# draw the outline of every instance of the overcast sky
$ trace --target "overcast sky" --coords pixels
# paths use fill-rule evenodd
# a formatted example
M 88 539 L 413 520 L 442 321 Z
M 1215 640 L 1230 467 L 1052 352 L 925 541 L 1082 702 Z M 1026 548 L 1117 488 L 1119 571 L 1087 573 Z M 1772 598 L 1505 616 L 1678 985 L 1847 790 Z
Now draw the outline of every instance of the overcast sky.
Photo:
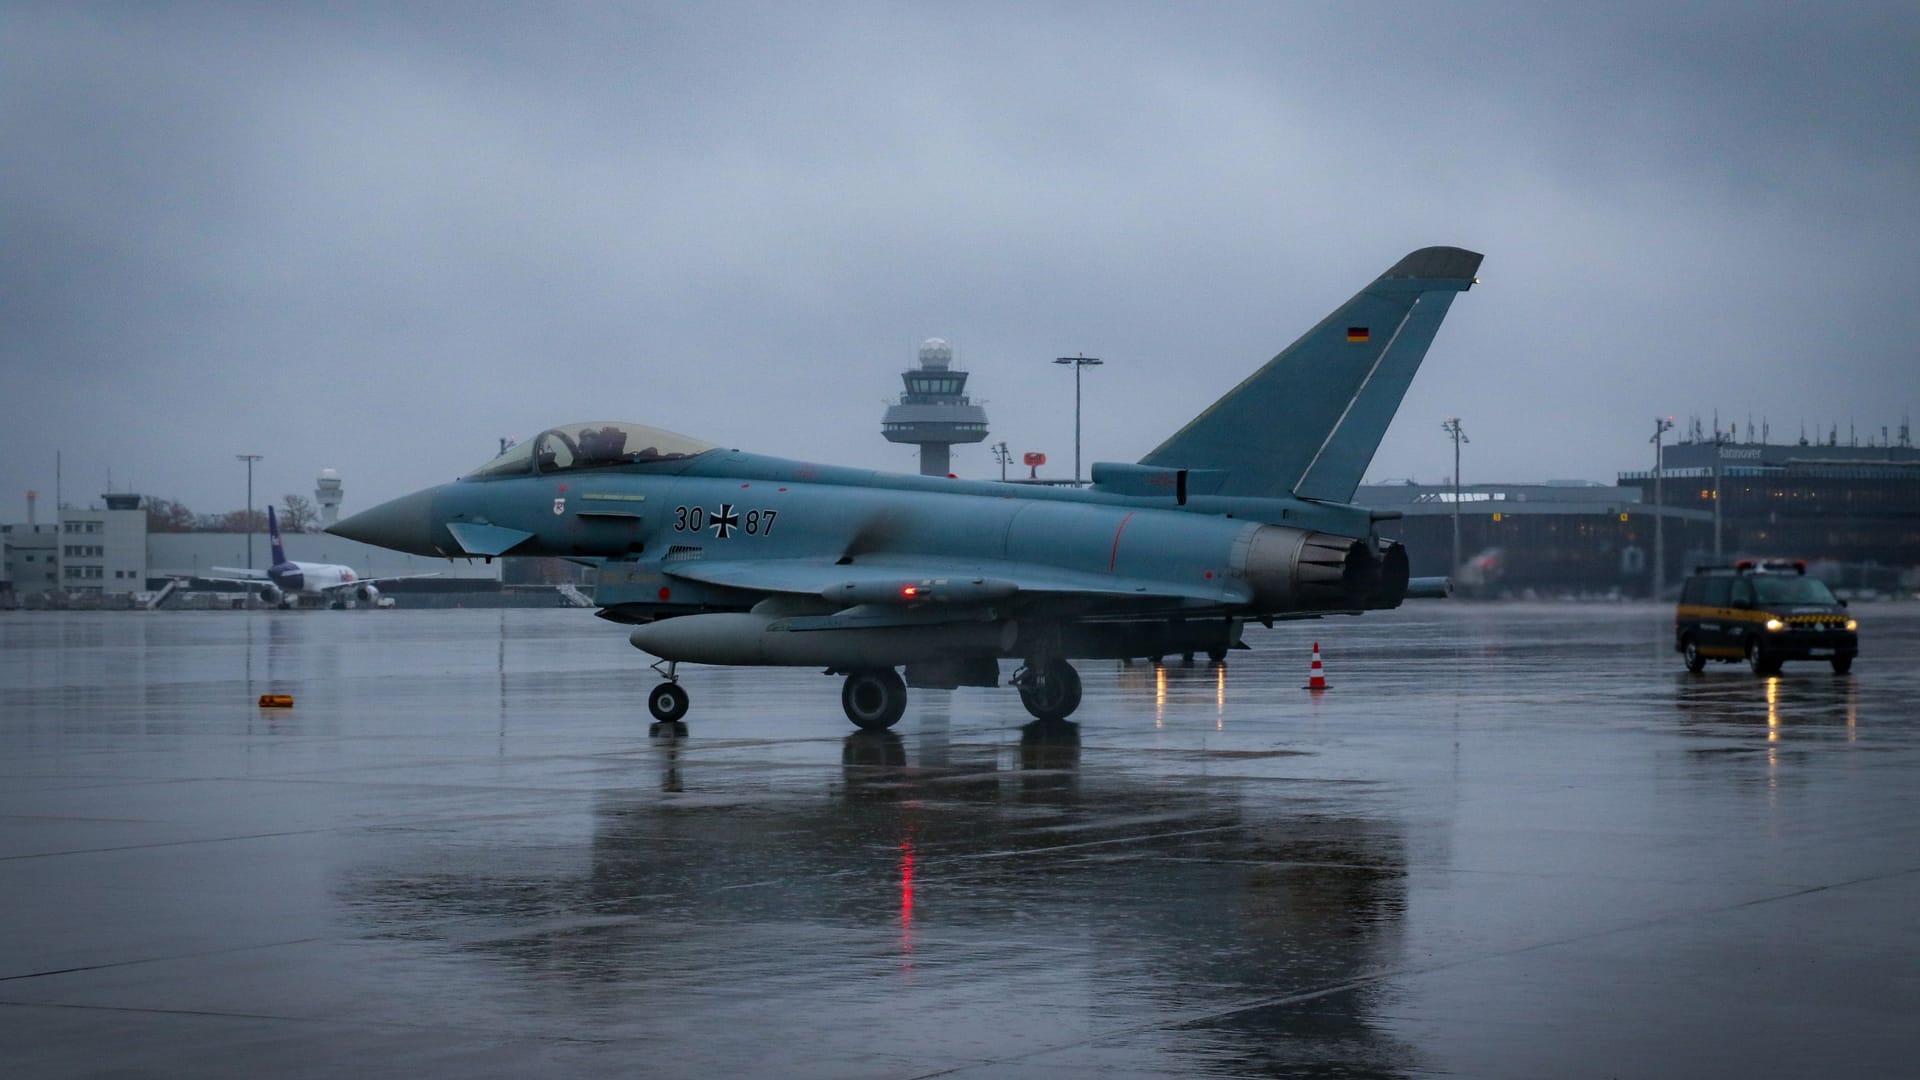
M 245 502 L 244 452 L 257 452 L 256 504 L 311 490 L 322 466 L 342 471 L 349 512 L 472 469 L 506 437 L 583 419 L 629 419 L 772 455 L 913 472 L 916 452 L 880 439 L 879 416 L 923 337 L 952 340 L 999 439 L 1072 468 L 1072 374 L 1048 360 L 1075 352 L 1106 359 L 1085 381 L 1085 460 L 1135 460 L 1409 250 L 1442 243 L 1484 252 L 1483 285 L 1457 300 L 1368 477 L 1438 481 L 1452 471 L 1443 418 L 1464 418 L 1466 480 L 1591 479 L 1650 465 L 1654 416 L 1767 420 L 1777 442 L 1835 423 L 1867 440 L 1920 408 L 1920 6 L 1768 4 L 1712 4 L 806 4 L 4 5 L 0 18 L 0 521 L 23 521 L 29 487 L 50 506 L 58 450 L 69 503 L 128 488 L 216 512 Z M 955 451 L 961 476 L 998 475 L 984 444 Z

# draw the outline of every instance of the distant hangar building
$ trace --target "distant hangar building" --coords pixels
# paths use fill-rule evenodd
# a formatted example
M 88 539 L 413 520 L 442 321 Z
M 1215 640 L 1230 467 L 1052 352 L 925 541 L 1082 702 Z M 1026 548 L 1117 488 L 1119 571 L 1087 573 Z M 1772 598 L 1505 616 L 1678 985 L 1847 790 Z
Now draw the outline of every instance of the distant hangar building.
M 1413 576 L 1449 576 L 1459 596 L 1491 598 L 1557 598 L 1573 596 L 1645 597 L 1652 590 L 1655 510 L 1634 487 L 1571 482 L 1461 485 L 1456 503 L 1453 485 L 1404 484 L 1361 485 L 1353 501 L 1378 511 L 1399 513 L 1399 520 L 1380 520 L 1378 531 L 1405 544 Z M 1670 506 L 1661 511 L 1667 583 L 1677 586 L 1689 551 L 1711 543 L 1711 514 L 1697 509 Z M 1452 566 L 1453 525 L 1457 508 L 1460 523 L 1461 564 Z
M 965 391 L 969 373 L 952 367 L 953 350 L 945 340 L 934 338 L 926 340 L 919 348 L 919 366 L 901 373 L 906 388 L 898 402 L 889 406 L 883 416 L 883 436 L 889 441 L 920 446 L 920 475 L 947 476 L 951 473 L 951 446 L 960 443 L 979 443 L 990 433 L 984 408 L 971 402 Z

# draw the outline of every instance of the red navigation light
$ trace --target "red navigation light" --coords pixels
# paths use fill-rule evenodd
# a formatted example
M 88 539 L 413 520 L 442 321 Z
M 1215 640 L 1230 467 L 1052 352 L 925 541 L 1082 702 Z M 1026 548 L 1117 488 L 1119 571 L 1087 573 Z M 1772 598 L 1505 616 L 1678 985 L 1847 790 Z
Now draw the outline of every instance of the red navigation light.
M 1735 568 L 1737 572 L 1748 572 L 1754 569 L 1755 565 L 1754 560 L 1741 560 L 1735 563 Z
M 918 586 L 909 585 L 903 587 L 901 591 L 903 597 L 911 599 L 917 596 L 919 591 Z

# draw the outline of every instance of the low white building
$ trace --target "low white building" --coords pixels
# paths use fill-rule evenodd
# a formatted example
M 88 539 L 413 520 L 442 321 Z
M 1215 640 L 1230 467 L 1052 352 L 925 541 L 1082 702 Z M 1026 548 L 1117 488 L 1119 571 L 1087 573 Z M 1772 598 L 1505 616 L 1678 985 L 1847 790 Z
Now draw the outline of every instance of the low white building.
M 59 526 L 55 524 L 0 525 L 0 556 L 0 593 L 11 593 L 18 598 L 59 589 Z
M 142 496 L 135 494 L 109 494 L 102 496 L 105 505 L 85 508 L 61 507 L 59 511 L 59 588 L 76 595 L 104 595 L 140 592 L 146 590 L 147 566 L 147 515 Z

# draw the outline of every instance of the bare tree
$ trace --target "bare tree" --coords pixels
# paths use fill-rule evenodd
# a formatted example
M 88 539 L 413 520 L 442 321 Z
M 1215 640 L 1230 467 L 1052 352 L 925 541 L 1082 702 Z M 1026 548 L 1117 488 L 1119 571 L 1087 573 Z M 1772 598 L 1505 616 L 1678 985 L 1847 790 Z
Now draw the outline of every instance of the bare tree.
M 251 512 L 251 520 L 248 511 L 242 510 L 231 511 L 223 515 L 204 515 L 198 519 L 201 530 L 238 533 L 250 532 L 265 532 L 268 526 L 264 510 L 256 509 Z
M 284 494 L 282 500 L 282 504 L 279 513 L 279 523 L 284 532 L 304 533 L 312 531 L 317 522 L 317 515 L 314 507 L 308 499 L 296 494 Z
M 181 533 L 194 531 L 196 524 L 196 516 L 186 505 L 173 500 L 152 498 L 146 504 L 149 532 L 162 533 Z

